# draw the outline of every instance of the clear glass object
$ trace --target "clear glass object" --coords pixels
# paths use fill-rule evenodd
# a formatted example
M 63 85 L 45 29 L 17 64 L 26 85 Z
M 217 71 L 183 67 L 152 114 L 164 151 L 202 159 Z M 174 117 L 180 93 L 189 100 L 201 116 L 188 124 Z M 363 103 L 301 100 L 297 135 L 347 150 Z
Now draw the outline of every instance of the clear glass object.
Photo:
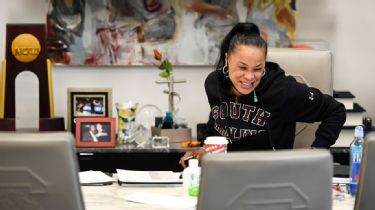
M 163 116 L 163 114 L 161 110 L 156 106 L 151 104 L 146 104 L 139 108 L 135 115 L 135 125 L 133 131 L 133 138 L 132 138 L 137 145 L 135 146 L 140 147 L 145 147 L 146 145 L 150 145 L 151 141 L 151 127 L 156 125 L 155 124 L 155 119 L 158 117 Z
M 136 114 L 136 116 L 135 123 L 143 125 L 145 128 L 150 130 L 152 126 L 155 126 L 155 118 L 158 117 L 163 117 L 163 112 L 155 105 L 150 104 L 146 104 L 139 108 Z
M 169 137 L 163 136 L 155 136 L 153 137 L 152 138 L 152 147 L 155 148 L 169 148 Z

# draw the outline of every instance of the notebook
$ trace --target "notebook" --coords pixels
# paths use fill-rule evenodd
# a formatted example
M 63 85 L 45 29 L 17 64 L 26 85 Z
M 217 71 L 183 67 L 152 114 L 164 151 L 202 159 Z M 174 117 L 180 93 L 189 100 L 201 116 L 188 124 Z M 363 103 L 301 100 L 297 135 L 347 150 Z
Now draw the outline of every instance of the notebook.
M 120 185 L 124 183 L 127 184 L 182 184 L 182 179 L 179 178 L 180 174 L 181 173 L 175 173 L 172 171 L 141 171 L 131 170 L 117 169 L 118 179 L 118 181 Z

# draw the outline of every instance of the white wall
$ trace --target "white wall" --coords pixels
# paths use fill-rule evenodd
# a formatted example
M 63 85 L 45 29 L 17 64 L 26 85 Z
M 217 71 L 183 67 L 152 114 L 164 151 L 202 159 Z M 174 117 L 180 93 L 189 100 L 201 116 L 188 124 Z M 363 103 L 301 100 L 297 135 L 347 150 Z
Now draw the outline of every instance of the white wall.
M 350 1 L 336 0 L 297 0 L 298 13 L 297 28 L 298 36 L 302 39 L 323 39 L 329 42 L 329 49 L 333 52 L 334 58 L 334 84 L 333 86 L 335 90 L 349 90 L 356 96 L 355 101 L 357 102 L 367 110 L 366 116 L 371 116 L 375 121 L 375 102 L 374 85 L 375 71 L 372 62 L 375 57 L 374 51 L 375 47 L 374 36 L 375 38 L 375 14 L 373 11 L 375 7 L 375 1 L 371 0 Z
M 367 115 L 375 119 L 375 94 L 371 93 L 375 69 L 372 69 L 371 61 L 374 54 L 375 44 L 373 40 L 375 36 L 375 14 L 371 11 L 375 6 L 375 1 L 371 0 L 352 1 L 334 0 L 297 0 L 297 33 L 299 39 L 319 39 L 327 41 L 329 49 L 334 53 L 334 90 L 349 90 L 356 96 L 355 100 L 367 110 Z M 53 80 L 55 103 L 55 111 L 57 116 L 66 116 L 67 103 L 66 98 L 68 87 L 113 87 L 113 102 L 132 100 L 142 105 L 151 103 L 160 107 L 163 111 L 167 110 L 167 96 L 161 92 L 167 85 L 156 85 L 155 80 L 159 79 L 155 67 L 99 67 L 91 68 L 54 66 Z M 209 109 L 203 86 L 204 79 L 208 73 L 212 71 L 212 67 L 175 67 L 175 74 L 177 78 L 183 78 L 187 80 L 187 84 L 176 84 L 176 91 L 181 94 L 182 100 L 178 106 L 181 115 L 187 117 L 189 124 L 193 129 L 194 136 L 196 123 L 206 121 Z M 0 31 L 0 58 L 4 58 L 5 48 L 5 23 L 36 23 L 45 21 L 45 0 L 0 0 L 2 6 L 0 10 Z

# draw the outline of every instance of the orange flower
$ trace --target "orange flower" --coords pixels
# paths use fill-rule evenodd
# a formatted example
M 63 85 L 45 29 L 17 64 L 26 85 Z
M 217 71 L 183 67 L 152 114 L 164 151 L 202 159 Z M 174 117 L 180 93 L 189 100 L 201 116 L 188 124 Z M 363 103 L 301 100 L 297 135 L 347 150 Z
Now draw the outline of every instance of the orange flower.
M 162 57 L 162 53 L 155 48 L 153 50 L 154 54 L 154 58 L 159 62 L 157 64 L 153 64 L 160 70 L 159 76 L 163 78 L 169 78 L 170 75 L 173 70 L 173 67 L 169 60 L 166 57 L 163 61 Z
M 153 49 L 154 57 L 155 59 L 159 61 L 163 60 L 162 59 L 162 54 L 155 48 Z

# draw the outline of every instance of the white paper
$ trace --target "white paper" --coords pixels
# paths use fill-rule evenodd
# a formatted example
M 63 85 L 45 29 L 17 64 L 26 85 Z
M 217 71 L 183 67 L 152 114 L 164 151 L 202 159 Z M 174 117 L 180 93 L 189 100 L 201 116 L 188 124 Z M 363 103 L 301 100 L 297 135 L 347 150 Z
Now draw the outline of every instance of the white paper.
M 332 179 L 332 183 L 335 184 L 349 184 L 350 182 L 350 178 L 333 177 Z
M 129 183 L 182 183 L 182 179 L 178 178 L 180 173 L 175 173 L 171 171 L 139 171 L 129 170 L 117 169 L 118 178 L 120 182 Z
M 96 184 L 112 182 L 114 181 L 114 178 L 107 175 L 101 171 L 82 171 L 84 172 L 79 172 L 79 179 L 81 184 Z
M 185 208 L 183 209 L 195 208 L 197 204 L 197 198 L 195 197 L 190 197 L 172 196 L 153 193 L 143 192 L 138 192 L 131 195 L 125 197 L 126 200 L 134 202 L 147 204 L 164 206 L 172 208 Z

